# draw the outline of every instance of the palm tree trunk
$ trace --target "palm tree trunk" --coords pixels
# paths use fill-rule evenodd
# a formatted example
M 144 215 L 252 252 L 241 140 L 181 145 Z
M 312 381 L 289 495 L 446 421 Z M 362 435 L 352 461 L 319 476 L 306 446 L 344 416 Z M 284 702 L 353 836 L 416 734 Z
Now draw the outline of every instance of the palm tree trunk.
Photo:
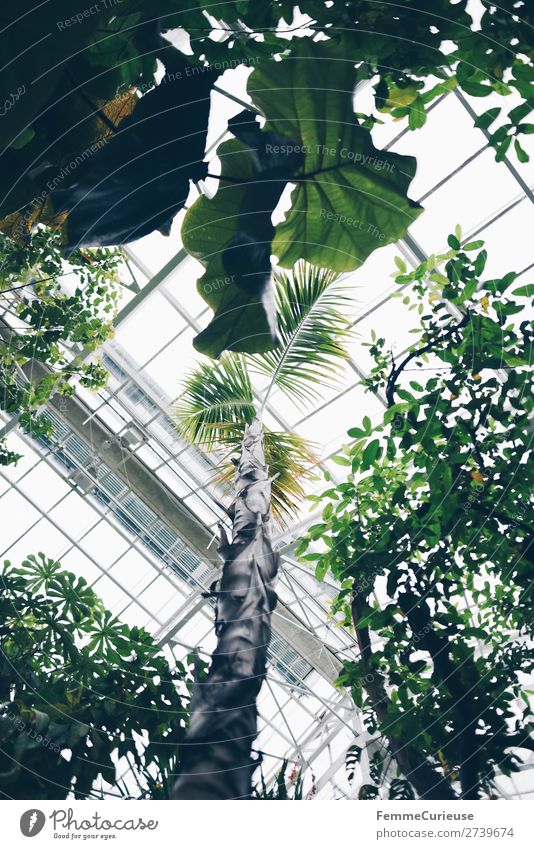
M 240 459 L 236 469 L 232 541 L 228 542 L 222 530 L 219 551 L 224 560 L 222 576 L 216 597 L 215 628 L 218 640 L 207 677 L 193 685 L 189 728 L 181 748 L 180 773 L 173 790 L 173 799 L 245 799 L 250 797 L 253 772 L 258 764 L 252 757 L 251 749 L 257 734 L 257 698 L 266 673 L 267 651 L 271 635 L 271 615 L 277 600 L 273 585 L 278 571 L 278 555 L 274 552 L 269 535 L 271 484 L 264 456 L 262 423 L 256 417 L 245 431 Z

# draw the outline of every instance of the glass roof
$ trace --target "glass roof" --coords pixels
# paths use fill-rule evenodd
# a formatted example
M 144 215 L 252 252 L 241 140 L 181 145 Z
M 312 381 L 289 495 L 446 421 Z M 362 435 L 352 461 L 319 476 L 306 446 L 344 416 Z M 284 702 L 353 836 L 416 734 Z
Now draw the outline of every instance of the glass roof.
M 181 442 L 173 425 L 173 403 L 180 391 L 180 382 L 199 358 L 192 345 L 193 336 L 209 322 L 210 311 L 195 290 L 201 265 L 181 251 L 179 214 L 167 239 L 155 232 L 125 248 L 124 284 L 115 335 L 99 352 L 110 375 L 108 386 L 96 395 L 78 386 L 74 399 L 54 399 L 45 411 L 55 425 L 52 439 L 35 442 L 17 430 L 15 421 L 4 418 L 12 449 L 24 454 L 17 466 L 0 470 L 0 498 L 5 519 L 1 556 L 15 561 L 41 549 L 86 578 L 111 610 L 132 625 L 144 626 L 179 658 L 198 646 L 203 654 L 214 649 L 211 602 L 201 596 L 218 573 L 215 532 L 218 521 L 228 525 L 229 496 L 214 485 L 216 460 Z M 309 484 L 309 492 L 322 489 L 321 470 L 328 469 L 335 481 L 340 478 L 339 467 L 330 460 L 347 440 L 346 430 L 367 415 L 374 421 L 381 417 L 384 401 L 358 385 L 370 364 L 367 349 L 361 345 L 375 328 L 401 352 L 409 345 L 413 318 L 400 299 L 392 299 L 394 256 L 402 254 L 411 266 L 444 247 L 448 233 L 459 222 L 466 240 L 477 234 L 491 246 L 487 271 L 496 275 L 511 269 L 525 273 L 531 261 L 526 233 L 534 230 L 532 164 L 517 167 L 507 160 L 497 164 L 484 132 L 473 127 L 472 114 L 491 107 L 492 97 L 478 100 L 450 92 L 432 105 L 425 127 L 410 133 L 388 120 L 373 131 L 376 145 L 418 157 L 418 171 L 409 194 L 426 208 L 402 243 L 377 250 L 360 269 L 346 277 L 354 297 L 352 353 L 339 385 L 312 409 L 301 410 L 278 393 L 272 394 L 266 416 L 267 424 L 292 429 L 315 442 L 320 456 L 317 481 Z M 354 636 L 327 615 L 336 587 L 326 581 L 319 585 L 309 570 L 294 559 L 292 542 L 313 519 L 313 507 L 305 503 L 295 524 L 274 536 L 283 555 L 269 673 L 259 699 L 261 731 L 255 748 L 263 753 L 263 773 L 268 780 L 284 760 L 306 766 L 305 789 L 317 798 L 351 798 L 353 791 L 345 776 L 344 758 L 355 734 L 366 735 L 361 718 L 347 695 L 331 685 L 344 658 L 357 658 Z M 225 134 L 227 120 L 242 109 L 241 103 L 214 91 L 208 141 L 208 157 Z M 534 798 L 533 761 L 512 777 L 499 779 L 503 796 Z M 227 70 L 217 85 L 245 103 L 246 69 Z M 369 93 L 363 85 L 355 94 L 360 112 Z M 534 138 L 527 136 L 524 144 L 534 160 Z M 214 191 L 216 181 L 206 180 L 205 190 Z M 364 757 L 361 780 L 367 780 Z M 200 189 L 193 186 L 189 203 Z

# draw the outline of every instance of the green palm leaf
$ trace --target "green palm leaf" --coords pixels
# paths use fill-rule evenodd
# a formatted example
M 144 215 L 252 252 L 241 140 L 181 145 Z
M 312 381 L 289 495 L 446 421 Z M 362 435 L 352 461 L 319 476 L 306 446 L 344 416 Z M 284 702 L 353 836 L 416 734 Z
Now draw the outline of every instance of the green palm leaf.
M 256 414 L 256 404 L 250 377 L 251 373 L 267 376 L 269 383 L 263 395 L 263 408 L 273 387 L 278 387 L 287 395 L 300 403 L 319 397 L 320 387 L 334 384 L 343 362 L 348 355 L 344 345 L 351 334 L 346 306 L 352 301 L 342 285 L 338 274 L 300 262 L 292 273 L 281 272 L 275 275 L 276 293 L 281 343 L 275 350 L 259 355 L 246 355 L 228 352 L 218 360 L 201 363 L 185 381 L 176 408 L 177 426 L 182 437 L 208 451 L 217 451 L 218 482 L 230 487 L 235 472 L 232 459 L 239 455 L 245 427 Z M 282 525 L 297 512 L 297 504 L 305 497 L 304 482 L 314 476 L 317 459 L 309 442 L 294 432 L 270 430 L 264 427 L 265 456 L 272 478 L 272 513 Z
M 346 314 L 351 299 L 344 286 L 340 275 L 327 269 L 322 269 L 300 261 L 292 272 L 275 272 L 276 302 L 281 343 L 278 347 L 266 353 L 247 357 L 251 371 L 267 376 L 270 380 L 262 402 L 264 406 L 273 387 L 278 387 L 288 396 L 301 404 L 315 400 L 320 394 L 320 388 L 334 385 L 348 354 L 345 345 L 351 335 L 350 324 Z

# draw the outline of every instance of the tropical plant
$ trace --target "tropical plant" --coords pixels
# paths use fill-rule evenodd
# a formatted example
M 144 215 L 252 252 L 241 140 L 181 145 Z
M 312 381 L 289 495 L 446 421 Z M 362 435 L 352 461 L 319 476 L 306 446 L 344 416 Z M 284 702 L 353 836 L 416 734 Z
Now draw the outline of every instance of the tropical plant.
M 218 640 L 208 675 L 193 690 L 190 724 L 179 777 L 173 794 L 178 798 L 250 798 L 252 790 L 252 774 L 259 763 L 251 759 L 251 747 L 257 733 L 256 699 L 264 679 L 271 628 L 271 614 L 277 599 L 274 587 L 279 559 L 271 544 L 271 488 L 279 515 L 286 515 L 295 507 L 294 498 L 302 494 L 301 482 L 295 482 L 292 476 L 299 473 L 309 447 L 294 434 L 280 434 L 263 428 L 262 415 L 274 386 L 299 403 L 316 398 L 320 385 L 330 385 L 346 355 L 344 345 L 350 330 L 345 308 L 347 297 L 336 275 L 301 263 L 293 274 L 277 273 L 276 292 L 280 316 L 280 346 L 269 354 L 249 356 L 228 353 L 215 367 L 202 365 L 186 382 L 177 412 L 181 434 L 207 449 L 221 448 L 232 452 L 241 448 L 235 476 L 235 498 L 231 511 L 233 523 L 231 542 L 221 527 L 220 553 L 224 560 L 221 580 L 212 595 L 216 596 L 215 627 Z M 250 374 L 267 377 L 267 386 L 256 403 Z M 227 476 L 227 463 L 223 458 L 222 473 Z
M 164 226 L 185 199 L 189 177 L 195 175 L 193 148 L 197 148 L 197 160 L 203 157 L 212 73 L 188 75 L 189 60 L 159 37 L 158 14 L 164 29 L 181 26 L 180 4 L 128 0 L 103 5 L 88 14 L 73 11 L 69 0 L 60 0 L 46 11 L 25 0 L 21 3 L 11 0 L 3 11 L 3 23 L 11 32 L 6 44 L 1 83 L 3 145 L 1 158 L 3 178 L 0 189 L 0 214 L 3 230 L 20 241 L 27 239 L 37 221 L 62 228 L 66 242 L 75 247 L 85 237 L 92 244 L 113 244 L 155 228 Z M 168 136 L 175 130 L 178 108 L 192 135 L 183 141 Z M 157 60 L 164 60 L 170 74 L 155 88 Z M 203 102 L 196 102 L 194 91 L 208 93 Z M 191 164 L 185 179 L 180 173 L 186 162 Z M 165 192 L 164 174 L 173 193 Z M 140 91 L 146 94 L 143 105 L 138 98 Z M 174 167 L 175 183 L 167 177 Z M 198 116 L 198 138 L 193 134 Z
M 475 120 L 501 160 L 513 150 L 521 163 L 529 159 L 520 139 L 534 130 L 527 120 L 534 102 L 530 11 L 518 0 L 486 5 L 476 28 L 464 0 L 411 0 L 399 5 L 384 2 L 304 0 L 297 9 L 305 17 L 295 24 L 296 7 L 291 3 L 237 2 L 180 4 L 129 0 L 105 5 L 92 14 L 72 13 L 67 0 L 37 7 L 11 1 L 3 14 L 10 36 L 2 77 L 2 126 L 7 141 L 1 154 L 0 229 L 20 240 L 28 239 L 37 221 L 59 227 L 69 250 L 81 245 L 119 244 L 158 229 L 165 234 L 188 196 L 190 180 L 198 181 L 208 173 L 204 158 L 210 95 L 220 73 L 241 63 L 254 66 L 247 85 L 252 107 L 266 121 L 262 130 L 249 111 L 230 122 L 232 137 L 215 151 L 222 168 L 214 198 L 200 197 L 185 217 L 183 245 L 206 266 L 198 289 L 215 313 L 212 322 L 195 341 L 199 350 L 214 357 L 226 349 L 253 352 L 272 350 L 277 340 L 271 293 L 271 253 L 284 268 L 301 258 L 337 271 L 357 268 L 372 251 L 403 236 L 422 208 L 407 196 L 416 165 L 415 159 L 375 148 L 370 131 L 385 113 L 407 121 L 410 131 L 424 126 L 428 106 L 453 89 L 472 97 L 515 94 L 520 100 L 493 131 L 504 107 L 492 106 Z M 354 113 L 354 88 L 361 80 L 373 83 L 374 110 Z M 189 35 L 191 56 L 174 48 L 160 33 L 179 27 Z M 286 188 L 292 186 L 291 207 L 275 227 L 271 216 Z M 166 71 L 156 84 L 158 60 Z
M 0 409 L 19 417 L 19 424 L 34 437 L 47 434 L 50 424 L 40 413 L 40 407 L 55 393 L 66 395 L 74 393 L 73 378 L 77 378 L 82 386 L 95 389 L 103 386 L 108 376 L 98 360 L 82 361 L 76 353 L 76 345 L 86 354 L 97 349 L 112 333 L 112 319 L 120 290 L 117 269 L 122 257 L 120 251 L 107 249 L 79 250 L 72 253 L 67 264 L 62 254 L 59 233 L 39 227 L 31 243 L 22 246 L 0 233 Z M 4 440 L 0 440 L 0 466 L 16 461 L 19 456 L 8 449 Z
M 35 799 L 86 798 L 110 795 L 140 798 L 168 798 L 188 718 L 187 703 L 192 680 L 191 667 L 166 656 L 146 630 L 122 623 L 110 613 L 84 579 L 62 569 L 59 563 L 41 554 L 30 556 L 18 567 L 5 560 L 0 573 L 0 793 L 6 798 Z
M 357 797 L 361 800 L 365 800 L 381 798 L 410 800 L 415 798 L 413 788 L 409 781 L 399 777 L 399 770 L 391 753 L 387 751 L 380 740 L 369 740 L 365 747 L 368 758 L 368 772 L 372 783 L 363 782 L 359 785 Z M 364 749 L 357 744 L 352 744 L 347 751 L 345 757 L 345 766 L 347 781 L 352 785 L 356 782 L 357 768 L 360 763 Z
M 301 45 L 298 57 L 291 61 L 272 62 L 256 67 L 248 79 L 247 90 L 259 113 L 267 119 L 263 127 L 245 111 L 228 124 L 235 138 L 223 142 L 216 151 L 221 164 L 219 187 L 213 198 L 199 197 L 185 215 L 181 234 L 185 249 L 206 267 L 198 283 L 198 291 L 214 311 L 212 323 L 193 341 L 197 350 L 215 357 L 224 349 L 255 353 L 271 350 L 276 344 L 276 323 L 271 294 L 271 254 L 276 254 L 279 265 L 290 270 L 299 258 L 340 273 L 358 268 L 375 249 L 401 238 L 423 209 L 406 196 L 417 166 L 414 158 L 376 149 L 369 128 L 353 114 L 353 93 L 357 78 L 351 62 L 337 62 L 329 43 Z M 293 185 L 291 208 L 275 227 L 271 217 L 287 185 Z
M 219 482 L 226 484 L 231 481 L 235 468 L 231 458 L 238 453 L 246 428 L 258 415 L 261 419 L 271 393 L 275 388 L 301 407 L 316 401 L 324 388 L 334 383 L 347 356 L 345 346 L 350 336 L 347 308 L 351 299 L 339 274 L 300 262 L 291 274 L 281 270 L 275 274 L 275 290 L 279 344 L 274 350 L 254 355 L 227 353 L 218 360 L 202 362 L 184 382 L 176 408 L 177 426 L 182 437 L 206 450 L 218 452 Z M 263 427 L 265 456 L 271 477 L 273 511 L 281 521 L 293 514 L 296 503 L 304 497 L 303 483 L 315 470 L 317 462 L 312 445 L 297 434 Z M 256 392 L 253 387 L 254 380 L 259 384 L 265 380 L 267 384 Z
M 395 281 L 404 288 L 399 294 L 420 316 L 413 345 L 401 354 L 394 354 L 386 339 L 374 334 L 369 348 L 375 363 L 365 387 L 383 392 L 389 404 L 382 421 L 374 427 L 368 417 L 348 434 L 354 441 L 336 460 L 349 471 L 348 480 L 329 488 L 315 500 L 324 506 L 321 520 L 310 528 L 296 553 L 313 566 L 320 580 L 330 571 L 341 587 L 331 613 L 355 631 L 360 651 L 358 661 L 347 661 L 338 684 L 349 688 L 374 739 L 383 738 L 402 772 L 421 797 L 474 799 L 496 795 L 495 775 L 519 769 L 521 749 L 534 749 L 534 712 L 524 677 L 534 670 L 532 600 L 533 573 L 531 513 L 532 495 L 532 327 L 524 313 L 534 290 L 531 284 L 513 287 L 517 275 L 512 272 L 494 280 L 482 278 L 487 257 L 481 241 L 461 245 L 460 231 L 449 237 L 450 252 L 431 258 L 409 273 L 401 259 Z
M 204 4 L 204 8 L 222 21 L 221 29 L 227 29 L 226 39 L 214 45 L 206 46 L 208 35 L 191 23 L 191 31 L 198 36 L 196 51 L 223 61 L 231 51 L 255 65 L 265 61 L 265 44 L 273 54 L 294 58 L 301 55 L 302 45 L 318 37 L 331 41 L 339 61 L 350 60 L 355 66 L 359 80 L 372 80 L 377 115 L 364 116 L 374 122 L 382 113 L 388 113 L 398 120 L 407 119 L 409 129 L 416 130 L 425 124 L 427 106 L 452 87 L 471 97 L 484 98 L 494 94 L 505 96 L 515 91 L 522 101 L 507 113 L 507 118 L 488 139 L 501 159 L 514 141 L 515 154 L 521 163 L 529 159 L 520 147 L 519 136 L 532 132 L 532 125 L 524 122 L 533 107 L 534 55 L 531 35 L 532 13 L 527 4 L 509 0 L 498 3 L 485 2 L 475 28 L 476 12 L 467 3 L 448 0 L 410 0 L 394 6 L 387 2 L 368 3 L 364 0 L 302 0 L 298 6 L 300 17 L 297 24 L 293 2 L 259 3 L 254 0 L 235 0 L 223 4 Z M 494 106 L 477 119 L 477 125 L 487 128 L 499 118 L 504 107 Z M 299 33 L 288 41 L 288 33 Z

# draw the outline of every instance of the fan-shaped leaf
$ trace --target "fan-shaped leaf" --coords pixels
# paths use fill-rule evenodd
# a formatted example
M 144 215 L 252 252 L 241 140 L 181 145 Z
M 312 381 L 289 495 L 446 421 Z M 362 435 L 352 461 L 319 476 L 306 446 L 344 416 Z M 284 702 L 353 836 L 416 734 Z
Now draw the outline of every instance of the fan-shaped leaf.
M 216 152 L 221 162 L 221 181 L 214 198 L 200 196 L 185 216 L 182 231 L 183 244 L 187 251 L 201 261 L 206 269 L 197 285 L 199 293 L 215 312 L 212 322 L 194 339 L 195 348 L 215 358 L 224 350 L 259 352 L 273 347 L 276 342 L 276 322 L 271 280 L 271 243 L 274 233 L 271 216 L 288 179 L 302 162 L 302 154 L 298 152 L 290 156 L 271 152 L 287 147 L 288 139 L 277 134 L 263 132 L 258 123 L 246 111 L 232 119 L 229 126 L 237 138 L 222 143 Z
M 297 183 L 292 195 L 292 206 L 283 221 L 277 225 L 272 250 L 283 267 L 292 267 L 299 258 L 340 271 L 356 269 L 375 249 L 399 239 L 422 211 L 421 207 L 406 196 L 416 168 L 415 158 L 375 149 L 370 131 L 358 123 L 353 111 L 353 93 L 356 81 L 354 64 L 341 55 L 336 42 L 301 42 L 298 56 L 263 64 L 249 76 L 248 93 L 267 118 L 266 131 L 283 132 L 298 141 L 305 153 L 303 172 L 307 177 Z

